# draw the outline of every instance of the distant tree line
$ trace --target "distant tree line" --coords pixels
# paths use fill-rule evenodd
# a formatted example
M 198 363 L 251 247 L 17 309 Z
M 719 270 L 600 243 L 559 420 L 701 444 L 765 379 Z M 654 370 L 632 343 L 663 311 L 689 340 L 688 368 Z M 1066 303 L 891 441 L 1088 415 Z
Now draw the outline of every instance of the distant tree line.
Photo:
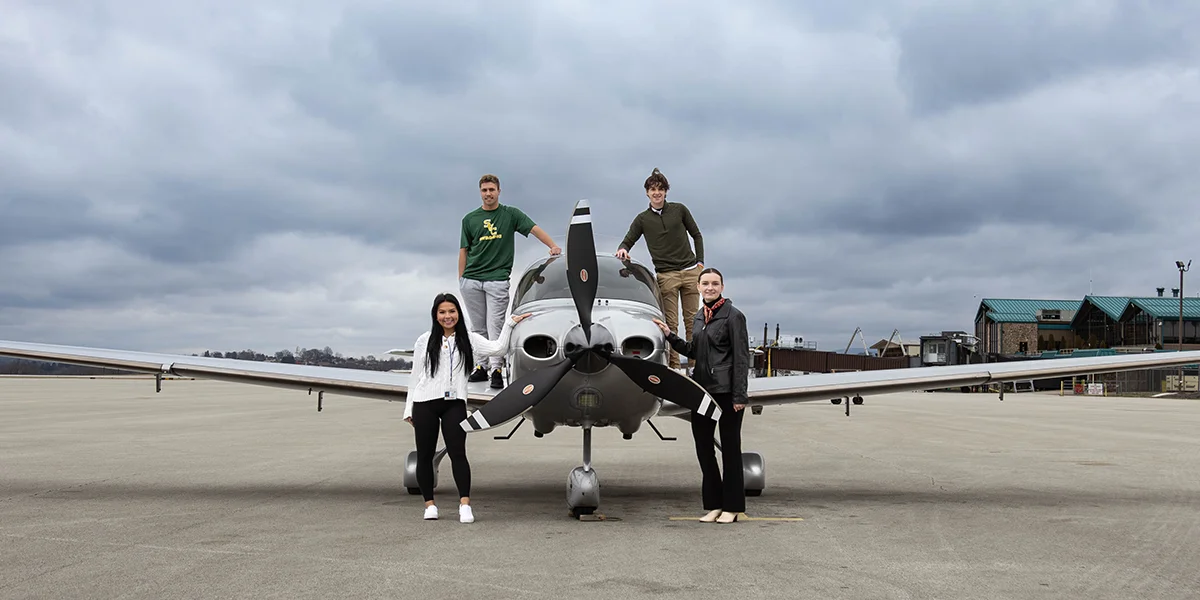
M 322 349 L 297 348 L 293 351 L 284 349 L 269 355 L 251 350 L 242 350 L 223 352 L 206 351 L 202 354 L 191 354 L 196 356 L 276 363 L 324 366 L 379 371 L 411 369 L 411 361 L 400 358 L 388 357 L 380 359 L 373 355 L 358 358 L 354 357 L 346 357 L 327 346 Z M 130 372 L 113 369 L 17 359 L 0 358 L 0 374 L 21 375 L 113 375 L 130 374 Z
M 0 358 L 0 375 L 39 375 L 48 376 L 69 375 L 92 376 L 105 376 L 130 374 L 129 372 L 120 370 L 55 363 L 4 358 Z

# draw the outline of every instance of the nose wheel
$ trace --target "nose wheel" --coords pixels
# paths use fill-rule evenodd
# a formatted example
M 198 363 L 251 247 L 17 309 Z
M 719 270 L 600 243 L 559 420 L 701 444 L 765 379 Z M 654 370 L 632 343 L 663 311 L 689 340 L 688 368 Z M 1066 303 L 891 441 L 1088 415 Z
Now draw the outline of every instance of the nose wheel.
M 570 472 L 568 477 L 567 502 L 572 517 L 577 518 L 584 515 L 591 515 L 597 510 L 599 502 L 599 487 L 598 476 L 594 470 L 586 470 L 582 467 L 577 467 Z
M 590 425 L 583 428 L 583 465 L 575 468 L 569 473 L 567 484 L 567 504 L 573 518 L 578 518 L 583 515 L 593 514 L 599 506 L 600 492 L 597 472 L 591 466 L 591 453 L 592 429 Z

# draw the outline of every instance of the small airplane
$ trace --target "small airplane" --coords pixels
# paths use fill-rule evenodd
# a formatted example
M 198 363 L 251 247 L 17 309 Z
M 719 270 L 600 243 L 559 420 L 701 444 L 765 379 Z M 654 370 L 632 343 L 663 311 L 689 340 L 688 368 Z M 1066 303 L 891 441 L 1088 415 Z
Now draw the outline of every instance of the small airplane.
M 668 344 L 653 320 L 665 316 L 654 274 L 638 262 L 595 252 L 589 203 L 583 199 L 576 204 L 569 225 L 565 256 L 544 257 L 530 265 L 519 278 L 512 304 L 513 312 L 534 314 L 514 327 L 507 355 L 507 386 L 497 391 L 484 382 L 469 384 L 467 403 L 474 409 L 460 425 L 469 433 L 494 428 L 521 417 L 510 433 L 495 439 L 510 439 L 526 420 L 531 421 L 535 437 L 541 437 L 561 426 L 582 428 L 582 465 L 569 472 L 567 506 L 575 517 L 593 513 L 599 506 L 599 479 L 592 465 L 592 428 L 614 426 L 629 440 L 646 422 L 661 439 L 668 440 L 650 420 L 657 417 L 720 419 L 720 408 L 698 383 L 667 367 Z M 845 402 L 845 411 L 863 402 L 863 395 L 940 389 L 1200 363 L 1200 351 L 945 366 L 755 378 L 748 380 L 748 401 L 756 415 L 765 406 L 817 401 Z M 324 393 L 405 402 L 411 374 L 55 345 L 0 340 L 0 356 L 125 370 L 155 375 L 158 392 L 164 376 L 190 377 L 318 392 L 317 410 L 321 411 Z M 748 451 L 743 453 L 746 493 L 760 495 L 767 481 L 762 453 Z M 406 457 L 402 483 L 411 495 L 419 493 L 416 481 L 416 450 Z M 750 370 L 752 349 L 747 347 L 734 367 Z M 434 458 L 438 465 L 446 454 L 443 447 Z M 407 350 L 392 350 L 391 354 L 406 355 Z

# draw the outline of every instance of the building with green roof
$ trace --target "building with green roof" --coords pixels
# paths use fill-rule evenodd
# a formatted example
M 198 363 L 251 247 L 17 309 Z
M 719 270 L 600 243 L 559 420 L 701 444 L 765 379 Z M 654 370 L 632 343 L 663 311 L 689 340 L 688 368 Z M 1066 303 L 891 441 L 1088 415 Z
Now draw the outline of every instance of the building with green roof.
M 1097 296 L 1089 295 L 1084 297 L 1079 310 L 1075 315 L 1070 324 L 1075 337 L 1072 347 L 1079 348 L 1108 348 L 1124 345 L 1129 333 L 1125 324 L 1121 322 L 1121 317 L 1131 298 L 1126 296 Z
M 1153 344 L 1162 349 L 1177 349 L 1180 342 L 1180 299 L 1176 297 L 1151 297 L 1147 298 L 1131 298 L 1119 319 L 1128 329 L 1129 339 L 1125 340 L 1126 345 L 1132 343 Z M 1182 341 L 1185 349 L 1200 349 L 1200 298 L 1183 298 L 1182 309 Z
M 1044 350 L 1054 350 L 1073 347 L 1071 343 L 1074 337 L 1070 324 L 1083 303 L 1079 300 L 1002 299 L 986 298 L 980 302 L 975 321 L 975 335 L 980 341 L 980 352 L 1006 355 L 1035 353 Z
M 1180 342 L 1179 331 L 1180 299 L 1177 294 L 1171 298 L 1162 296 L 1163 289 L 1159 289 L 1159 297 L 1101 296 L 1087 295 L 1082 300 L 984 299 L 977 310 L 975 334 L 980 340 L 979 351 L 986 354 L 1029 355 L 1063 350 L 1076 351 L 1083 349 L 1136 348 L 1176 349 Z M 1182 336 L 1185 349 L 1200 349 L 1200 297 L 1183 298 L 1183 321 Z

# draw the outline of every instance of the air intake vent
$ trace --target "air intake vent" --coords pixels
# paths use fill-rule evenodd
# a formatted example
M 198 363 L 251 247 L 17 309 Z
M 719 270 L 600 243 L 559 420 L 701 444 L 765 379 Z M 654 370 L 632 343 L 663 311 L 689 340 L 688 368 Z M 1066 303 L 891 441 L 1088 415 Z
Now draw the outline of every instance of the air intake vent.
M 555 340 L 548 336 L 539 334 L 530 336 L 524 340 L 522 347 L 525 353 L 534 358 L 543 359 L 553 357 L 557 351 L 557 344 Z
M 653 342 L 647 338 L 639 336 L 634 336 L 625 339 L 622 343 L 621 348 L 621 353 L 626 356 L 640 358 L 645 358 L 651 354 L 654 350 Z

